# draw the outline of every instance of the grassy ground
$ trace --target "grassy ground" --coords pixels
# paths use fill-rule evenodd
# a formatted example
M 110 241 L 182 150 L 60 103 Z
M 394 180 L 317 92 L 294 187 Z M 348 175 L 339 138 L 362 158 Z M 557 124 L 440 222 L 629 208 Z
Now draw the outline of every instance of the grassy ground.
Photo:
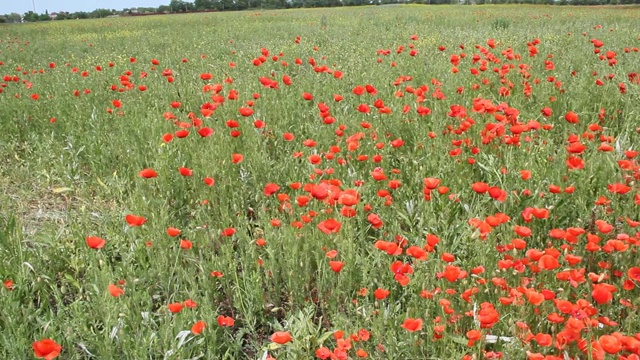
M 274 357 L 280 359 L 338 358 L 408 359 L 511 358 L 637 359 L 640 352 L 638 233 L 640 206 L 638 155 L 640 99 L 638 9 L 510 6 L 398 6 L 205 14 L 23 24 L 0 27 L 0 123 L 0 280 L 0 358 L 21 359 L 58 351 L 37 340 L 51 339 L 61 346 L 60 359 L 226 359 Z

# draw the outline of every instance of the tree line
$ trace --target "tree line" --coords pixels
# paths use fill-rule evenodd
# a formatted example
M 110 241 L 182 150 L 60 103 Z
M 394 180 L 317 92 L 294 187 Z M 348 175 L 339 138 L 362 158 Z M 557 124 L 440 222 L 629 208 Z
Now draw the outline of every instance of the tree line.
M 479 5 L 484 4 L 540 4 L 563 5 L 615 5 L 640 4 L 640 0 L 196 0 L 192 1 L 176 0 L 171 0 L 170 4 L 157 7 L 143 7 L 119 10 L 113 9 L 99 9 L 89 12 L 60 12 L 51 14 L 47 11 L 41 14 L 31 11 L 21 14 L 15 13 L 0 15 L 0 23 L 11 23 L 74 19 L 104 18 L 112 16 L 126 16 L 142 14 L 159 14 L 184 13 L 202 11 L 234 11 L 250 9 L 274 9 L 299 8 L 375 5 L 380 5 L 402 3 L 411 3 L 432 5 L 443 4 Z

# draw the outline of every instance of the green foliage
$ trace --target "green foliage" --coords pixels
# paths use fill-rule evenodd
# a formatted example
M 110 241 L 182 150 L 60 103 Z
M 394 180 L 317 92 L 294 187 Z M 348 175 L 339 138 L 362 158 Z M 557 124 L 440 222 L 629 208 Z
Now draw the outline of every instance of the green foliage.
M 329 7 L 373 5 L 406 4 L 413 4 L 436 5 L 441 4 L 464 5 L 505 4 L 522 4 L 575 5 L 620 5 L 639 4 L 640 0 L 556 0 L 443 0 L 237 0 L 196 0 L 192 2 L 181 0 L 171 0 L 169 4 L 156 7 L 136 7 L 137 14 L 172 13 L 180 13 L 211 10 L 220 11 L 236 11 L 248 9 L 275 9 Z M 102 18 L 113 15 L 129 15 L 133 13 L 131 9 L 125 8 L 120 11 L 101 9 L 97 9 L 91 12 L 85 12 L 61 13 L 56 20 L 75 19 Z M 28 16 L 25 21 L 32 22 L 53 20 L 46 14 Z M 497 27 L 504 30 L 503 23 Z M 4 22 L 11 21 L 5 18 Z M 9 18 L 9 14 L 4 16 Z
M 500 17 L 493 20 L 492 24 L 492 28 L 496 31 L 504 31 L 508 29 L 511 25 L 511 21 L 508 19 Z
M 546 316 L 560 311 L 551 299 L 532 305 L 527 289 L 582 305 L 561 316 L 617 323 L 579 333 L 585 340 L 616 332 L 637 337 L 640 329 L 638 284 L 626 272 L 637 263 L 637 160 L 626 150 L 638 150 L 639 88 L 629 77 L 637 70 L 637 13 L 604 7 L 597 12 L 578 7 L 404 5 L 258 12 L 255 7 L 324 6 L 320 3 L 198 1 L 196 7 L 224 10 L 248 8 L 252 11 L 53 22 L 0 27 L 3 83 L 0 104 L 3 132 L 0 142 L 0 282 L 0 359 L 33 358 L 32 342 L 49 337 L 62 345 L 61 359 L 224 359 L 261 358 L 266 352 L 280 359 L 312 359 L 323 346 L 332 350 L 351 338 L 350 358 L 362 349 L 373 359 L 459 359 L 466 354 L 481 360 L 484 348 L 503 352 L 503 358 L 525 359 L 528 352 L 557 355 L 563 352 L 519 339 L 540 333 L 558 336 L 565 324 L 553 324 Z M 500 314 L 478 343 L 468 347 L 467 331 L 479 329 L 477 313 L 485 301 Z M 324 180 L 334 185 L 329 198 L 302 203 L 306 184 L 319 186 Z M 598 282 L 616 286 L 612 302 L 597 305 L 591 294 Z M 582 143 L 585 169 L 568 170 L 569 146 Z M 345 215 L 338 191 L 357 190 L 356 216 Z M 506 192 L 505 202 L 474 191 L 470 184 L 484 182 Z M 559 269 L 540 271 L 538 254 L 558 254 Z M 567 270 L 584 271 L 585 282 L 561 280 L 557 272 Z M 340 230 L 327 235 L 318 225 L 331 217 L 341 222 Z M 280 346 L 269 340 L 276 331 L 289 332 L 294 340 Z M 401 326 L 407 318 L 423 319 L 422 329 L 411 333 Z M 190 300 L 198 305 L 171 314 L 168 305 Z M 92 235 L 107 240 L 103 249 L 91 249 L 85 240 Z M 549 210 L 549 217 L 526 219 L 526 209 Z M 572 357 L 589 358 L 574 341 L 566 350 Z M 420 260 L 408 253 L 410 246 L 433 250 Z M 141 226 L 129 226 L 125 219 L 130 213 L 147 219 Z M 409 283 L 401 283 L 404 268 L 392 267 L 397 261 L 410 266 Z M 599 251 L 587 251 L 588 234 L 598 236 Z M 156 170 L 159 177 L 145 180 L 137 174 L 146 167 Z M 441 187 L 425 192 L 425 178 L 439 178 Z M 106 11 L 68 14 L 67 18 L 101 17 Z M 459 267 L 467 275 L 447 279 L 447 266 Z M 612 193 L 609 184 L 628 184 L 627 194 Z M 581 121 L 572 125 L 563 118 L 568 111 L 576 111 Z M 199 319 L 207 324 L 200 336 L 189 331 Z M 353 88 L 370 84 L 377 90 L 356 95 Z M 250 102 L 254 113 L 246 118 L 237 111 Z M 483 234 L 474 224 L 492 222 L 491 232 Z M 367 217 L 378 214 L 384 225 L 377 229 Z M 218 316 L 234 318 L 234 326 L 219 325 Z M 593 38 L 603 41 L 602 54 L 594 54 Z M 280 186 L 270 197 L 263 191 L 269 182 Z M 608 65 L 607 50 L 616 51 L 617 64 Z M 372 174 L 379 166 L 387 179 L 376 181 Z M 516 225 L 529 227 L 531 235 L 514 233 Z M 108 285 L 117 285 L 125 294 L 113 297 Z M 175 1 L 173 11 L 189 11 L 184 2 Z M 335 122 L 319 115 L 322 102 Z M 198 133 L 204 126 L 216 130 L 206 138 Z M 202 111 L 218 100 L 213 113 L 206 117 Z M 182 230 L 175 238 L 166 233 L 169 226 Z M 369 114 L 356 111 L 361 103 L 371 106 Z M 241 153 L 245 160 L 234 165 L 231 155 Z M 488 344 L 489 335 L 511 339 Z M 193 169 L 193 176 L 180 175 L 179 167 Z M 389 291 L 384 299 L 374 296 L 376 289 Z M 420 116 L 417 107 L 429 107 L 431 114 Z M 338 273 L 329 261 L 345 263 Z M 278 82 L 277 89 L 262 84 L 264 80 Z M 531 178 L 525 181 L 520 170 L 531 170 Z M 534 41 L 540 54 L 528 56 Z M 551 108 L 552 116 L 540 115 L 543 107 Z M 374 104 L 387 106 L 392 112 L 379 111 Z M 453 54 L 461 58 L 452 72 Z M 303 100 L 302 92 L 313 94 L 313 100 Z M 597 219 L 613 226 L 599 229 Z M 180 130 L 190 131 L 187 137 L 177 138 Z M 510 218 L 496 225 L 499 214 Z M 464 117 L 452 112 L 464 107 Z M 486 65 L 476 76 L 470 72 Z
M 35 22 L 39 21 L 40 18 L 38 14 L 33 12 L 34 11 L 30 11 L 26 13 L 23 16 L 24 21 L 29 22 Z

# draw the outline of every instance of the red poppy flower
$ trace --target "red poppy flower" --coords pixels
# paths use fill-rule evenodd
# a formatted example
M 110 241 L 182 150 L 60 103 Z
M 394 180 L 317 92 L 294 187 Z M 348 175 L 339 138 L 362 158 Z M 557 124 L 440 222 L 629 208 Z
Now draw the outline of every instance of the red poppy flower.
M 360 104 L 357 108 L 358 111 L 362 113 L 369 113 L 370 111 L 370 107 L 366 104 Z
M 198 335 L 202 333 L 202 332 L 206 326 L 206 323 L 203 321 L 198 321 L 192 326 L 191 331 L 194 335 Z
M 566 164 L 569 170 L 579 170 L 584 169 L 584 162 L 581 157 L 573 156 L 569 156 L 566 161 Z
M 539 346 L 546 347 L 551 346 L 553 343 L 553 339 L 551 335 L 542 333 L 539 333 L 535 335 L 535 339 Z
M 483 182 L 477 182 L 472 184 L 472 188 L 474 192 L 479 193 L 484 193 L 488 191 L 489 189 L 489 185 Z
M 139 176 L 143 178 L 153 178 L 157 177 L 157 173 L 154 170 L 147 168 L 139 172 Z
M 378 300 L 382 300 L 386 298 L 390 293 L 388 290 L 380 288 L 379 288 L 374 291 L 374 297 Z
M 170 312 L 173 313 L 177 313 L 181 311 L 184 307 L 183 303 L 172 303 L 167 306 Z
M 579 121 L 578 114 L 572 111 L 570 111 L 566 113 L 565 118 L 566 121 L 572 124 L 577 124 Z
M 235 322 L 233 318 L 220 315 L 219 315 L 217 319 L 217 322 L 219 326 L 224 327 L 233 327 Z
M 194 301 L 190 299 L 188 299 L 183 302 L 184 306 L 192 309 L 197 307 L 197 303 Z
M 416 259 L 416 260 L 423 261 L 427 260 L 428 255 L 425 249 L 422 248 L 417 246 L 412 246 L 408 248 L 407 247 L 406 254 L 408 255 Z
M 236 164 L 242 162 L 244 157 L 243 156 L 242 154 L 232 154 L 232 163 Z
M 198 133 L 199 135 L 204 138 L 210 136 L 214 133 L 214 130 L 212 128 L 204 127 L 200 129 L 199 128 Z
M 436 189 L 440 184 L 441 180 L 436 178 L 424 178 L 424 180 L 423 180 L 425 188 L 432 190 Z
M 147 220 L 147 219 L 141 216 L 138 216 L 130 214 L 126 215 L 125 219 L 129 226 L 131 227 L 135 227 L 143 225 Z
M 92 236 L 86 238 L 86 242 L 89 247 L 93 249 L 99 249 L 103 248 L 106 243 L 106 241 L 98 237 Z
M 9 279 L 3 282 L 4 287 L 9 290 L 13 290 L 15 285 L 13 281 Z
M 344 267 L 345 263 L 340 261 L 329 261 L 329 264 L 333 272 L 339 273 L 342 269 Z
M 319 222 L 318 226 L 318 230 L 319 229 L 326 234 L 336 233 L 340 230 L 341 226 L 340 222 L 332 218 Z
M 615 290 L 615 288 L 608 284 L 594 284 L 592 292 L 592 298 L 599 304 L 605 304 L 611 302 L 613 298 L 612 290 Z
M 175 132 L 176 137 L 180 138 L 184 138 L 188 136 L 190 131 L 183 129 Z
M 337 355 L 328 348 L 324 347 L 321 347 L 317 349 L 315 353 L 316 357 L 323 360 L 331 358 L 333 355 L 334 357 Z
M 109 284 L 108 289 L 109 293 L 114 297 L 120 297 L 118 296 L 124 295 L 124 290 L 116 285 L 112 284 Z
M 614 183 L 612 184 L 608 184 L 608 188 L 609 192 L 617 194 L 623 195 L 630 191 L 631 187 L 621 183 Z
M 616 336 L 610 335 L 602 335 L 598 340 L 599 344 L 605 352 L 612 355 L 618 353 L 622 348 L 622 343 Z
M 543 294 L 540 293 L 532 289 L 528 289 L 526 293 L 525 292 L 525 296 L 529 302 L 530 303 L 535 306 L 537 306 L 543 303 L 545 299 Z
M 550 255 L 543 255 L 538 261 L 538 265 L 540 269 L 549 270 L 554 270 L 561 266 L 560 265 L 557 259 L 554 257 Z
M 494 199 L 502 202 L 506 199 L 507 193 L 507 192 L 503 190 L 496 186 L 491 186 L 488 190 L 490 196 Z
M 222 235 L 227 237 L 231 236 L 236 233 L 236 230 L 233 228 L 227 228 L 222 231 Z
M 42 358 L 46 360 L 51 360 L 55 358 L 61 353 L 62 347 L 53 340 L 49 339 L 43 339 L 32 343 L 32 345 L 34 352 L 34 356 L 37 358 Z
M 367 216 L 368 223 L 369 222 L 373 228 L 378 229 L 382 227 L 383 226 L 383 222 L 377 214 L 372 213 Z
M 282 345 L 292 341 L 292 338 L 289 332 L 276 332 L 269 338 L 274 342 Z
M 420 331 L 422 328 L 423 322 L 421 318 L 408 318 L 402 323 L 401 327 L 410 332 Z
M 235 120 L 231 119 L 226 121 L 226 126 L 230 128 L 236 128 L 240 126 L 239 122 Z
M 179 167 L 179 169 L 178 169 L 181 175 L 186 177 L 191 176 L 193 175 L 193 171 L 191 169 L 184 167 Z
M 216 183 L 215 182 L 214 178 L 208 177 L 207 177 L 203 179 L 204 183 L 208 186 L 212 186 Z
M 402 254 L 403 249 L 397 243 L 378 240 L 374 244 L 375 247 L 380 250 L 384 251 L 389 255 L 394 256 Z
M 335 250 L 331 250 L 325 253 L 325 256 L 330 259 L 337 257 L 338 253 L 338 251 L 334 249 Z
M 532 232 L 531 229 L 525 226 L 520 226 L 516 225 L 514 228 L 514 233 L 515 231 L 517 235 L 523 237 L 527 237 L 531 236 Z
M 315 147 L 317 144 L 317 142 L 312 139 L 307 139 L 303 141 L 303 145 L 307 147 Z
M 480 340 L 482 335 L 480 331 L 475 329 L 467 332 L 466 335 L 468 339 L 467 347 L 472 347 L 475 343 L 475 342 Z
M 459 267 L 451 265 L 447 265 L 444 270 L 442 276 L 450 282 L 454 282 L 466 276 L 466 272 L 462 271 Z
M 272 195 L 280 189 L 280 187 L 276 184 L 270 183 L 266 185 L 265 186 L 263 192 L 265 196 L 270 196 Z
M 181 232 L 182 231 L 176 228 L 170 227 L 167 230 L 167 234 L 172 237 L 174 237 L 178 236 Z
M 578 141 L 574 142 L 573 141 L 570 145 L 566 147 L 566 149 L 569 153 L 576 154 L 580 154 L 584 152 L 587 148 L 587 146 Z
M 251 116 L 254 112 L 254 110 L 250 108 L 246 108 L 244 107 L 239 109 L 240 116 L 241 115 L 245 117 Z
M 284 140 L 287 141 L 292 141 L 294 139 L 294 135 L 291 133 L 284 133 L 283 136 Z
M 633 267 L 629 269 L 628 268 L 627 275 L 630 279 L 635 281 L 640 282 L 640 267 Z
M 500 319 L 500 314 L 496 311 L 494 307 L 491 303 L 485 302 L 480 305 L 481 309 L 478 313 L 478 319 L 480 323 L 480 328 L 490 328 Z

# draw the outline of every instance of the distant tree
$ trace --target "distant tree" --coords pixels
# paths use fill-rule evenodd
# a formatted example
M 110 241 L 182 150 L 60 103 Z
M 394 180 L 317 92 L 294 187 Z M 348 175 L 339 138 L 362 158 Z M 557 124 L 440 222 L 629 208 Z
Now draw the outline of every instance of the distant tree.
M 39 17 L 38 14 L 33 12 L 34 11 L 30 11 L 26 13 L 25 13 L 23 17 L 25 22 L 35 22 L 39 21 Z
M 457 5 L 486 4 L 528 4 L 571 5 L 609 5 L 640 4 L 640 0 L 195 0 L 191 1 L 179 0 L 171 0 L 168 5 L 162 5 L 157 8 L 151 7 L 132 9 L 139 13 L 150 13 L 189 12 L 199 10 L 212 10 L 225 11 L 251 9 L 258 8 L 262 9 L 327 7 L 373 5 L 404 3 L 429 4 L 453 4 Z M 55 20 L 98 18 L 102 18 L 117 14 L 131 14 L 132 10 L 126 8 L 121 11 L 113 9 L 96 9 L 89 13 L 85 12 L 58 12 Z M 30 11 L 22 15 L 16 13 L 0 15 L 0 23 L 13 22 L 32 22 L 53 20 L 46 9 L 44 14 L 40 14 Z
M 214 0 L 214 9 L 220 11 L 226 11 L 233 10 L 235 9 L 235 5 L 233 0 Z
M 214 10 L 220 11 L 224 10 L 222 8 L 222 4 L 221 0 L 212 0 L 212 5 Z
M 83 12 L 81 11 L 79 12 L 71 13 L 69 17 L 73 19 L 87 19 L 89 18 L 89 14 L 87 12 Z
M 322 4 L 325 4 L 325 0 L 305 0 L 305 7 L 312 8 L 321 7 L 325 6 Z
M 93 11 L 87 15 L 91 18 L 104 18 L 113 15 L 112 11 L 108 9 L 97 9 Z
M 180 0 L 172 0 L 169 5 L 170 9 L 171 7 L 171 12 L 182 12 L 193 11 L 196 9 L 195 5 L 191 2 L 184 1 Z
M 181 12 L 186 11 L 184 4 L 185 3 L 181 0 L 172 0 L 169 5 L 170 9 L 171 7 L 171 12 Z
M 12 13 L 5 16 L 8 22 L 18 23 L 22 21 L 22 17 L 20 14 L 16 13 Z
M 214 9 L 214 1 L 212 0 L 195 0 L 194 3 L 195 8 L 198 10 L 205 10 Z
M 286 6 L 286 1 L 278 0 L 263 0 L 261 3 L 262 8 L 271 9 L 285 8 Z

